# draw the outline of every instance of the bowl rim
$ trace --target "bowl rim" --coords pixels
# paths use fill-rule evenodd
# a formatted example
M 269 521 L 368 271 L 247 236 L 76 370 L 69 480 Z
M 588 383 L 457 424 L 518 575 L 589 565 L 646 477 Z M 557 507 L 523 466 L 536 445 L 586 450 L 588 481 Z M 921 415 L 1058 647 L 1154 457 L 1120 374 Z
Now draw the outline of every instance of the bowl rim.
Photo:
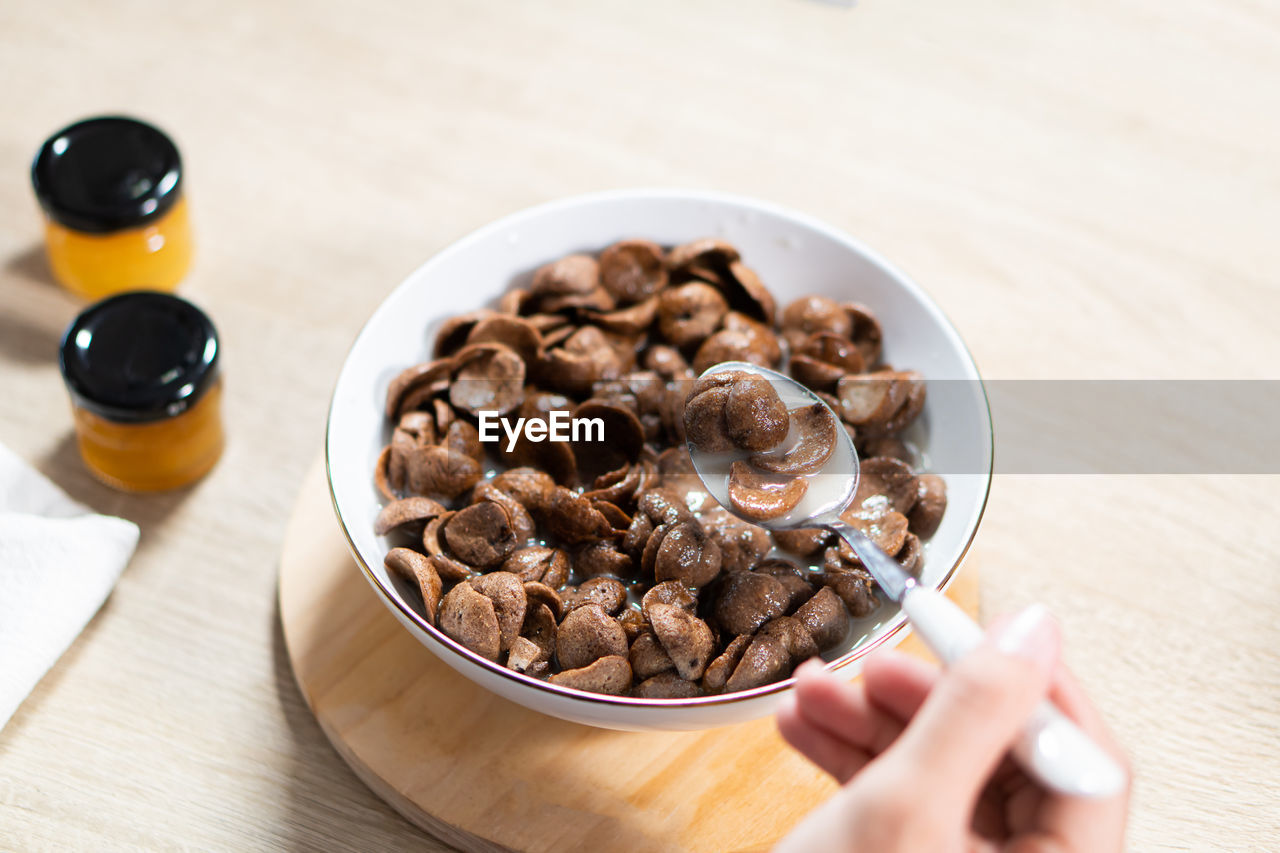
M 331 452 L 334 414 L 339 386 L 354 351 L 384 308 L 426 269 L 445 257 L 525 220 L 563 209 L 639 199 L 683 201 L 726 204 L 790 220 L 850 247 L 920 299 L 923 305 L 940 319 L 944 331 L 964 355 L 978 385 L 986 417 L 988 441 L 985 481 L 980 506 L 959 554 L 935 588 L 944 593 L 969 554 L 988 505 L 994 469 L 994 433 L 988 395 L 974 357 L 950 319 L 922 287 L 892 263 L 849 234 L 810 215 L 786 207 L 744 195 L 716 191 L 673 188 L 629 188 L 577 194 L 516 210 L 469 232 L 447 244 L 410 272 L 377 306 L 356 335 L 340 368 L 326 417 L 325 440 L 325 472 L 332 505 L 348 547 L 360 570 L 388 609 L 463 660 L 517 684 L 562 699 L 605 706 L 652 709 L 666 707 L 691 708 L 724 706 L 782 693 L 795 686 L 795 674 L 776 682 L 732 693 L 678 699 L 617 696 L 569 688 L 520 673 L 481 656 L 446 635 L 385 586 L 369 566 L 351 534 L 334 485 Z M 853 648 L 838 658 L 825 663 L 825 669 L 834 673 L 865 657 L 910 627 L 905 617 L 875 640 Z M 434 655 L 436 649 L 424 643 Z

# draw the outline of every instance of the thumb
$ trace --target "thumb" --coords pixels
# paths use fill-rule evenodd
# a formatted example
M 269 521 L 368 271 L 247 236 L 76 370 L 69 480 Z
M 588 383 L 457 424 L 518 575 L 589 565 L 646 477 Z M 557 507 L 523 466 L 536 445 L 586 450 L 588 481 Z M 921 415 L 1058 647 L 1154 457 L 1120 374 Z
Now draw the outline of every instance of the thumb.
M 894 748 L 901 748 L 901 758 L 917 769 L 928 768 L 925 784 L 938 786 L 938 790 L 979 792 L 1016 739 L 1036 706 L 1047 695 L 1060 650 L 1060 635 L 1056 624 L 1042 604 L 1026 608 L 1010 620 L 992 626 L 983 642 L 949 669 L 940 678 Z

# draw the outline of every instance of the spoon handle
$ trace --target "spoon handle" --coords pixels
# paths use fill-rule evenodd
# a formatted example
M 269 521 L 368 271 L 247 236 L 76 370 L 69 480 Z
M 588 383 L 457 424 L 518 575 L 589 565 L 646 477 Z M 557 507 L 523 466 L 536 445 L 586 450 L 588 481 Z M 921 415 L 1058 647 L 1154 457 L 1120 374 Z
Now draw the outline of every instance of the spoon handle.
M 1047 788 L 1064 794 L 1086 797 L 1107 797 L 1119 793 L 1125 785 L 1126 774 L 1122 767 L 1047 698 L 1036 708 L 1011 752 L 1025 770 Z M 841 522 L 832 526 L 844 538 L 890 596 L 899 600 L 904 612 L 927 645 L 944 664 L 951 665 L 982 642 L 984 631 L 969 615 L 939 591 L 918 585 L 913 578 L 904 582 L 901 577 L 905 572 L 859 530 Z
M 1011 751 L 1020 765 L 1043 785 L 1059 793 L 1084 797 L 1107 797 L 1120 793 L 1126 782 L 1126 772 L 1083 731 L 1046 698 L 1037 706 Z M 910 586 L 902 601 L 903 610 L 926 643 L 945 664 L 953 663 L 982 641 L 983 631 L 963 610 L 938 591 L 919 586 Z

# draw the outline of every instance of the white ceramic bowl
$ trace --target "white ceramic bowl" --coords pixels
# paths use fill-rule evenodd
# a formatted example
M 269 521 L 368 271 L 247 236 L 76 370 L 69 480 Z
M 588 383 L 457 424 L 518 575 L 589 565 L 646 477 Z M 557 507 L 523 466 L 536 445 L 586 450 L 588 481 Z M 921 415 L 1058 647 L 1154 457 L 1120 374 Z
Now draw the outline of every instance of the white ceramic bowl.
M 854 239 L 812 218 L 751 199 L 703 192 L 643 190 L 593 194 L 546 204 L 505 217 L 452 244 L 411 274 L 377 309 L 356 340 L 339 375 L 329 413 L 326 454 L 332 501 L 360 568 L 383 603 L 420 642 L 461 674 L 506 698 L 537 711 L 584 724 L 620 729 L 700 729 L 768 715 L 795 682 L 791 679 L 736 693 L 683 700 L 650 700 L 586 693 L 527 677 L 478 656 L 440 632 L 423 617 L 415 592 L 389 574 L 382 561 L 389 545 L 371 529 L 381 501 L 371 482 L 375 459 L 389 437 L 382 411 L 388 381 L 405 367 L 428 359 L 434 332 L 444 317 L 492 304 L 503 291 L 526 280 L 537 266 L 572 252 L 593 252 L 623 237 L 646 237 L 664 245 L 718 235 L 732 242 L 775 295 L 780 308 L 802 294 L 816 293 L 869 304 L 883 323 L 886 361 L 921 371 L 931 388 L 916 436 L 930 457 L 965 458 L 966 464 L 947 473 L 949 504 L 941 527 L 927 545 L 923 582 L 944 588 L 958 570 L 976 532 L 990 487 L 991 421 L 975 365 L 955 329 L 917 285 Z M 867 636 L 828 664 L 850 679 L 860 670 L 862 657 L 874 648 L 899 642 L 906 633 L 903 615 L 886 607 L 876 614 Z

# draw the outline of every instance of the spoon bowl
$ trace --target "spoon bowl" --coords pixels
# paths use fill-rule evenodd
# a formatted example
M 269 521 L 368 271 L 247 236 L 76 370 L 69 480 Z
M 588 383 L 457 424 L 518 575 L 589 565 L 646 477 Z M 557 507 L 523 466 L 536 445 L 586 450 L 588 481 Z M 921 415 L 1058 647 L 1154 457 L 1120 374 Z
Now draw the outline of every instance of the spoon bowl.
M 809 483 L 804 496 L 794 509 L 777 518 L 763 520 L 744 518 L 734 507 L 728 496 L 729 473 L 732 462 L 748 458 L 747 452 L 708 453 L 689 443 L 688 448 L 696 471 L 710 494 L 728 511 L 751 523 L 773 530 L 787 530 L 801 528 L 824 528 L 841 536 L 892 601 L 900 601 L 907 588 L 916 582 L 894 559 L 879 548 L 861 531 L 840 517 L 856 496 L 859 479 L 859 461 L 850 435 L 842 426 L 838 426 L 831 455 L 817 472 L 803 476 Z M 700 378 L 730 371 L 747 372 L 768 380 L 789 412 L 815 404 L 821 406 L 838 425 L 842 422 L 823 399 L 806 386 L 785 374 L 747 362 L 733 361 L 712 365 Z M 783 444 L 786 448 L 797 440 L 798 436 L 788 435 Z
M 818 472 L 806 476 L 809 486 L 799 504 L 785 515 L 769 520 L 749 520 L 754 524 L 773 530 L 785 530 L 829 525 L 839 521 L 839 515 L 851 502 L 856 492 L 859 476 L 859 463 L 852 440 L 846 430 L 836 429 L 836 443 L 831 455 Z M 733 361 L 717 364 L 707 369 L 700 378 L 730 371 L 748 372 L 768 380 L 789 411 L 818 404 L 839 424 L 839 419 L 826 403 L 806 386 L 779 372 L 746 362 Z M 696 471 L 711 495 L 730 512 L 735 512 L 728 496 L 729 473 L 732 462 L 747 459 L 751 454 L 744 451 L 725 453 L 710 453 L 697 449 L 690 443 L 689 450 Z M 784 441 L 783 447 L 790 446 L 799 437 L 789 434 Z

